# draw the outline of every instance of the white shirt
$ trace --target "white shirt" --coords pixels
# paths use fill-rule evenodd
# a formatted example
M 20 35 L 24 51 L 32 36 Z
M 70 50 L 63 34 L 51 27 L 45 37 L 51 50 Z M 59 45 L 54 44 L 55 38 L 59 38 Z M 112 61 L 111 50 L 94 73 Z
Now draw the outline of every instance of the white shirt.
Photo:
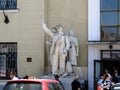
M 11 79 L 13 80 L 17 80 L 19 79 L 15 76 Z

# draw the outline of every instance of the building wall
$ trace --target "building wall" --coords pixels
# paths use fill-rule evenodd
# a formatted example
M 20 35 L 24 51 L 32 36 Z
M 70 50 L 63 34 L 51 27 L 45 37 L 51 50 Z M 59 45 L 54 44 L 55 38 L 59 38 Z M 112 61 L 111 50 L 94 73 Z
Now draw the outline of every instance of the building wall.
M 87 78 L 87 68 L 88 64 L 87 59 L 87 43 L 86 45 L 87 39 L 87 32 L 88 34 L 87 25 L 87 16 L 88 12 L 87 14 L 88 9 L 87 0 L 44 0 L 46 1 L 45 6 L 46 10 L 45 8 L 45 15 L 46 19 L 45 17 L 47 23 L 49 27 L 49 28 L 53 28 L 51 27 L 58 25 L 56 24 L 61 24 L 63 26 L 64 30 L 65 33 L 67 34 L 70 29 L 73 29 L 75 33 L 75 35 L 78 39 L 79 45 L 79 51 L 78 64 L 78 68 L 76 70 L 80 72 L 79 75 L 80 73 L 82 77 Z M 46 39 L 47 41 L 49 37 L 46 34 Z M 82 74 L 82 72 L 85 73 L 85 75 Z M 46 65 L 47 67 L 47 64 Z
M 88 41 L 99 41 L 100 39 L 100 0 L 88 0 Z M 100 48 L 104 49 L 106 48 L 105 44 L 103 47 L 94 45 L 88 45 L 88 84 L 89 90 L 93 90 L 94 88 L 94 61 L 95 59 L 100 60 Z M 92 33 L 93 32 L 95 33 Z
M 18 74 L 22 76 L 27 75 L 25 74 L 31 75 L 35 75 L 37 76 L 44 73 L 44 66 L 45 64 L 45 69 L 48 65 L 48 59 L 47 61 L 48 55 L 47 46 L 45 42 L 49 38 L 44 32 L 40 21 L 41 17 L 45 18 L 45 20 L 49 28 L 51 28 L 57 24 L 61 24 L 64 28 L 64 32 L 67 33 L 71 29 L 73 29 L 75 33 L 75 36 L 78 38 L 79 46 L 78 69 L 75 70 L 79 71 L 80 68 L 80 72 L 79 74 L 86 79 L 87 79 L 87 69 L 88 65 L 87 54 L 87 43 L 86 45 L 87 39 L 87 34 L 88 32 L 87 27 L 88 19 L 87 21 L 88 9 L 87 0 L 33 0 L 17 0 L 18 10 L 18 12 L 6 12 L 9 18 L 10 22 L 9 24 L 6 24 L 2 21 L 4 21 L 4 17 L 2 13 L 0 15 L 0 38 L 0 42 L 17 42 L 18 44 L 18 63 L 17 61 L 18 67 Z M 26 62 L 27 57 L 31 57 L 32 58 L 32 62 Z
M 18 44 L 18 49 L 17 56 L 18 62 L 17 60 L 18 68 L 18 73 L 20 76 L 29 75 L 35 75 L 37 76 L 44 73 L 44 38 L 44 31 L 42 29 L 40 19 L 42 10 L 40 6 L 42 5 L 42 0 L 22 0 L 17 0 L 18 6 L 18 12 L 6 12 L 7 16 L 8 15 L 10 22 L 9 24 L 5 24 L 4 21 L 4 17 L 2 13 L 0 15 L 0 42 L 17 42 Z M 32 62 L 26 62 L 27 57 L 31 57 L 32 58 Z
M 95 68 L 94 67 L 94 60 L 101 60 L 101 54 L 100 50 L 112 50 L 110 49 L 109 48 L 109 44 L 92 44 L 90 45 L 89 43 L 88 48 L 89 46 L 88 51 L 88 64 L 89 62 L 88 67 L 88 79 L 89 83 L 88 81 L 89 86 L 89 90 L 94 90 L 94 76 L 95 78 L 94 72 Z M 113 50 L 119 50 L 120 46 L 119 45 L 115 45 L 114 43 L 113 48 Z M 97 75 L 99 78 L 100 74 L 99 69 L 97 72 L 96 70 L 96 74 L 99 74 Z
M 100 0 L 88 0 L 88 41 L 95 41 L 100 40 Z M 96 34 L 91 33 L 93 32 Z

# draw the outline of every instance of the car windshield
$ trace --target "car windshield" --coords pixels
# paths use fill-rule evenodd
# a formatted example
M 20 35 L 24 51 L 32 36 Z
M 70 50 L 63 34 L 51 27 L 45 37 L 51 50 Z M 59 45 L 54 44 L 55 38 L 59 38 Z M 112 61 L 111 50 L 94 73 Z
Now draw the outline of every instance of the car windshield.
M 6 86 L 2 89 L 5 90 L 42 90 L 42 84 L 38 83 L 30 82 L 13 82 L 15 83 L 10 83 L 6 84 Z
M 49 90 L 64 90 L 60 84 L 58 83 L 47 83 L 48 87 Z

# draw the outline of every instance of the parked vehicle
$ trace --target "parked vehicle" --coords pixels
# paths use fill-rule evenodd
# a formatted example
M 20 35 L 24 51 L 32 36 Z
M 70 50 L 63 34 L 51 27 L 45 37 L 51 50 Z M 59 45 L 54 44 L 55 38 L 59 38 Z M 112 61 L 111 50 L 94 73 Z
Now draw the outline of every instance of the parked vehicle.
M 55 80 L 43 79 L 21 79 L 19 80 L 11 80 L 7 82 L 3 89 L 4 90 L 63 90 L 63 89 L 59 83 L 59 82 Z
M 110 90 L 120 90 L 120 83 L 115 83 L 117 84 L 112 85 Z

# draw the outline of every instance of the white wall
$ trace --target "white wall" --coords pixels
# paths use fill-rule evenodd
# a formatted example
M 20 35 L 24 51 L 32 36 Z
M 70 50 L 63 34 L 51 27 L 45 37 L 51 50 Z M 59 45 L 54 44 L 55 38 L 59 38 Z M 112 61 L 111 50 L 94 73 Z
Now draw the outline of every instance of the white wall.
M 100 40 L 100 0 L 88 0 L 88 41 L 93 41 Z
M 99 41 L 100 39 L 100 0 L 88 0 L 88 41 Z M 94 86 L 93 78 L 94 80 L 94 59 L 99 59 L 99 49 L 95 47 L 94 48 L 94 44 L 93 46 L 89 45 L 88 46 L 88 84 L 89 90 L 93 90 L 94 88 L 93 84 Z

